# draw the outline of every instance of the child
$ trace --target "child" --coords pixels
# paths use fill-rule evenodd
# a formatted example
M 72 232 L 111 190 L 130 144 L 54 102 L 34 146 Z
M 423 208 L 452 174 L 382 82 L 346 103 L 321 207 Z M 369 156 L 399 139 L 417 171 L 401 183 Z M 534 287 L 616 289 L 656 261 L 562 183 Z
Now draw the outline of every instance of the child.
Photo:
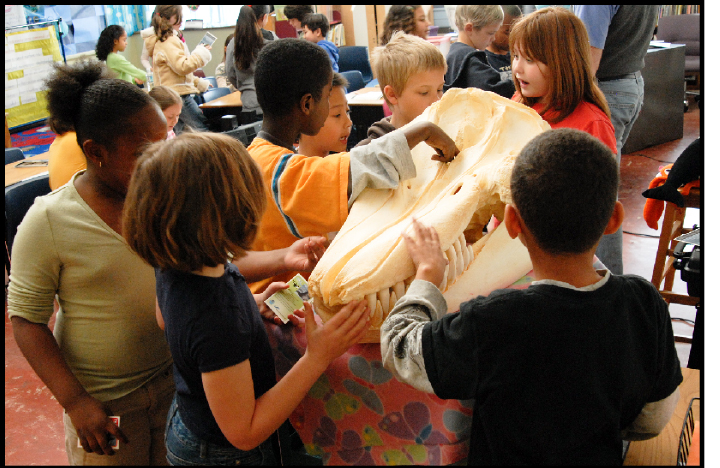
M 445 90 L 454 87 L 464 88 L 475 87 L 496 93 L 510 99 L 515 91 L 515 86 L 511 79 L 503 79 L 499 72 L 490 65 L 484 50 L 492 41 L 496 32 L 500 29 L 504 17 L 502 8 L 498 5 L 459 5 L 456 10 L 455 19 L 458 30 L 458 41 L 451 45 L 450 50 L 447 56 L 448 69 L 445 79 Z
M 383 33 L 381 39 L 381 45 L 385 45 L 389 42 L 396 31 L 400 31 L 417 36 L 423 39 L 427 39 L 429 23 L 426 18 L 424 8 L 420 5 L 392 5 L 388 11 L 383 24 Z
M 125 31 L 121 26 L 115 25 L 111 25 L 104 29 L 101 33 L 96 46 L 96 55 L 99 61 L 106 61 L 108 68 L 116 73 L 118 78 L 132 83 L 143 84 L 146 78 L 146 73 L 137 68 L 124 58 L 119 52 L 124 52 L 127 46 L 127 35 Z
M 347 217 L 349 207 L 364 188 L 393 188 L 402 180 L 415 176 L 410 150 L 422 140 L 438 150 L 435 160 L 448 161 L 454 158 L 458 151 L 451 139 L 437 126 L 426 122 L 406 127 L 348 153 L 333 154 L 323 158 L 296 154 L 293 145 L 300 134 L 313 136 L 319 132 L 327 119 L 333 72 L 325 50 L 308 41 L 293 39 L 280 39 L 267 44 L 259 54 L 255 71 L 257 96 L 264 113 L 263 128 L 247 150 L 260 166 L 267 187 L 266 194 L 268 209 L 262 220 L 253 250 L 262 251 L 290 245 L 294 240 L 310 235 L 322 235 L 339 230 Z M 263 290 L 267 282 L 250 285 L 254 291 Z M 281 281 L 287 281 L 293 276 L 293 272 L 276 278 Z
M 328 156 L 330 152 L 339 153 L 347 151 L 347 143 L 352 127 L 352 122 L 350 118 L 350 111 L 345 94 L 348 83 L 343 76 L 337 72 L 333 73 L 332 88 L 329 98 L 329 111 L 327 119 L 317 135 L 301 135 L 298 148 L 300 154 L 323 157 Z
M 167 140 L 175 138 L 175 134 L 172 128 L 177 124 L 182 108 L 182 99 L 179 94 L 170 88 L 165 86 L 155 86 L 149 93 L 152 98 L 158 103 L 167 121 Z
M 204 93 L 211 86 L 209 82 L 194 75 L 194 71 L 206 65 L 211 59 L 210 50 L 212 46 L 198 44 L 191 54 L 185 43 L 180 36 L 179 30 L 182 24 L 182 5 L 158 5 L 152 19 L 154 34 L 145 40 L 145 47 L 153 60 L 154 86 L 162 85 L 170 87 L 182 97 L 183 106 L 175 132 L 180 133 L 188 126 L 198 131 L 208 131 L 207 120 L 195 100 L 195 94 Z
M 227 51 L 228 45 L 233 38 L 235 34 L 231 34 L 226 37 L 224 45 L 224 52 L 223 57 L 221 61 L 217 66 L 215 70 L 215 76 L 218 87 L 228 87 L 232 92 L 236 91 L 235 86 L 227 80 L 226 63 Z
M 270 17 L 270 15 L 274 10 L 274 6 L 270 5 L 252 5 L 251 7 L 253 10 L 257 19 L 257 23 L 261 33 L 264 39 L 270 41 L 278 39 L 278 36 L 272 31 L 265 29 L 265 27 Z
M 512 77 L 511 66 L 511 56 L 509 50 L 509 36 L 514 22 L 522 17 L 522 12 L 519 6 L 515 5 L 501 5 L 504 15 L 503 23 L 496 33 L 492 42 L 486 47 L 485 52 L 489 64 L 501 74 L 501 79 L 505 80 Z
M 287 20 L 295 29 L 298 33 L 298 37 L 302 39 L 303 29 L 301 23 L 305 15 L 314 13 L 313 8 L 309 5 L 286 5 L 283 10 L 284 15 L 286 16 Z
M 515 24 L 510 35 L 510 45 L 513 63 L 512 67 L 515 84 L 518 91 L 513 99 L 533 108 L 554 128 L 567 127 L 585 131 L 601 140 L 616 154 L 617 149 L 608 105 L 603 93 L 594 81 L 590 68 L 590 56 L 589 41 L 585 26 L 579 18 L 564 7 L 549 7 L 532 13 Z
M 312 13 L 304 16 L 301 23 L 305 39 L 315 43 L 327 51 L 330 59 L 333 72 L 339 72 L 338 62 L 339 56 L 339 49 L 335 44 L 325 39 L 329 28 L 329 22 L 325 15 L 318 13 Z
M 359 142 L 357 146 L 367 145 L 371 141 L 407 124 L 413 120 L 429 106 L 441 98 L 443 93 L 444 75 L 447 69 L 445 59 L 437 47 L 418 37 L 398 30 L 387 45 L 376 47 L 373 51 L 371 65 L 385 99 L 393 113 L 372 125 L 368 130 L 368 138 Z
M 170 464 L 253 464 L 276 465 L 270 438 L 291 413 L 332 360 L 358 341 L 369 327 L 369 311 L 365 301 L 350 303 L 322 328 L 316 325 L 312 307 L 305 301 L 307 351 L 286 376 L 276 383 L 273 355 L 257 305 L 283 286 L 277 283 L 270 286 L 261 297 L 253 297 L 237 267 L 228 262 L 228 255 L 243 256 L 254 238 L 265 204 L 263 181 L 260 171 L 241 143 L 227 136 L 209 133 L 187 133 L 169 142 L 149 147 L 139 160 L 130 183 L 123 219 L 123 233 L 131 248 L 156 269 L 156 288 L 159 308 L 158 323 L 163 329 L 173 357 L 176 392 L 166 428 L 167 459 Z
M 445 300 L 437 287 L 442 281 L 446 264 L 436 230 L 414 222 L 414 236 L 403 235 L 418 271 L 415 279 L 380 329 L 383 364 L 401 380 L 445 399 L 475 399 L 468 465 L 590 465 L 622 464 L 622 440 L 641 440 L 656 436 L 669 420 L 677 403 L 682 379 L 667 305 L 652 284 L 640 277 L 616 275 L 593 268 L 593 255 L 602 234 L 618 229 L 625 211 L 617 200 L 618 168 L 614 156 L 604 144 L 586 133 L 571 128 L 543 132 L 528 143 L 518 157 L 511 175 L 512 204 L 505 207 L 505 222 L 511 238 L 519 237 L 529 251 L 536 279 L 526 290 L 499 290 L 460 305 L 460 312 L 447 315 Z
M 256 60 L 260 50 L 268 41 L 264 39 L 260 31 L 254 9 L 248 6 L 241 6 L 234 31 L 234 40 L 229 43 L 227 51 L 226 65 L 227 79 L 234 87 L 242 93 L 242 111 L 240 115 L 240 125 L 252 123 L 263 119 L 262 110 L 257 100 L 254 75 Z

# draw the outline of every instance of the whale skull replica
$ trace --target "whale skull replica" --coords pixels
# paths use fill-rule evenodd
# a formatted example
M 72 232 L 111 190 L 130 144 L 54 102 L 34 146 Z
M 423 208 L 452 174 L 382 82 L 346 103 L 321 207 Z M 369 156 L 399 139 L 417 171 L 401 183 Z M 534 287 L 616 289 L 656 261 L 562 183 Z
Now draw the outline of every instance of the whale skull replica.
M 527 141 L 550 127 L 533 110 L 495 94 L 477 89 L 459 89 L 453 88 L 415 120 L 429 120 L 441 127 L 455 142 L 460 152 L 451 163 L 431 161 L 433 149 L 421 143 L 411 151 L 418 176 L 400 183 L 398 189 L 388 190 L 367 189 L 356 199 L 345 223 L 309 277 L 309 287 L 316 311 L 325 322 L 349 301 L 367 298 L 371 313 L 371 327 L 362 342 L 379 342 L 379 329 L 383 321 L 414 278 L 415 268 L 401 235 L 404 230 L 412 236 L 411 217 L 436 229 L 449 264 L 440 288 L 448 303 L 448 312 L 457 311 L 461 302 L 509 285 L 531 269 L 531 263 L 526 249 L 518 239 L 511 240 L 503 223 L 484 237 L 482 231 L 493 213 L 501 221 L 505 204 L 510 202 L 510 176 L 515 159 Z

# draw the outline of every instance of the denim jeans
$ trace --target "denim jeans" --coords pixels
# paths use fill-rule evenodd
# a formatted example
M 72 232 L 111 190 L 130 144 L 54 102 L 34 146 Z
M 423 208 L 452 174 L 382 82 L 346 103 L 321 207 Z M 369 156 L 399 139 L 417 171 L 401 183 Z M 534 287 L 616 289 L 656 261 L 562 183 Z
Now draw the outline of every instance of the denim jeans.
M 202 440 L 189 430 L 182 421 L 178 408 L 177 394 L 173 400 L 167 419 L 166 432 L 167 461 L 174 466 L 230 465 L 255 465 L 274 466 L 278 464 L 269 438 L 253 450 L 243 451 L 234 447 L 221 446 Z
M 182 96 L 183 103 L 178 122 L 173 129 L 177 135 L 181 134 L 188 126 L 197 131 L 204 132 L 209 131 L 207 124 L 207 119 L 198 106 L 194 99 L 194 94 L 191 94 Z
M 599 82 L 599 86 L 606 98 L 611 112 L 611 119 L 615 132 L 618 165 L 621 163 L 621 151 L 640 112 L 644 98 L 644 81 L 639 71 L 632 77 Z M 613 274 L 623 274 L 622 247 L 622 225 L 616 233 L 602 237 L 596 252 L 597 257 L 604 263 Z

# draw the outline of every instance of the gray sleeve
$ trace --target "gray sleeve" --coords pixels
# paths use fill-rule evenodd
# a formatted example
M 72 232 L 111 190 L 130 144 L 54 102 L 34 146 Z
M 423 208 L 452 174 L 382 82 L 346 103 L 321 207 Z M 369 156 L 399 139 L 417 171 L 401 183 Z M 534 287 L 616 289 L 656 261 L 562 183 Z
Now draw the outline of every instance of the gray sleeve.
M 622 431 L 621 435 L 624 440 L 646 440 L 658 436 L 671 418 L 674 412 L 680 397 L 680 390 L 677 388 L 671 395 L 664 399 L 659 401 L 648 403 L 643 407 L 640 413 L 634 421 L 626 428 Z
M 353 148 L 350 152 L 351 192 L 348 202 L 349 208 L 363 190 L 367 188 L 378 189 L 392 189 L 397 187 L 400 180 L 416 177 L 416 169 L 412 159 L 412 155 L 405 136 L 402 132 L 394 131 L 380 138 L 373 140 L 365 146 Z
M 399 381 L 407 383 L 415 388 L 428 393 L 434 393 L 432 385 L 429 380 L 424 363 L 422 344 L 422 334 L 424 326 L 432 321 L 443 317 L 447 312 L 447 306 L 444 298 L 439 290 L 434 284 L 421 280 L 414 280 L 403 297 L 396 304 L 381 327 L 381 354 L 384 367 L 392 372 Z

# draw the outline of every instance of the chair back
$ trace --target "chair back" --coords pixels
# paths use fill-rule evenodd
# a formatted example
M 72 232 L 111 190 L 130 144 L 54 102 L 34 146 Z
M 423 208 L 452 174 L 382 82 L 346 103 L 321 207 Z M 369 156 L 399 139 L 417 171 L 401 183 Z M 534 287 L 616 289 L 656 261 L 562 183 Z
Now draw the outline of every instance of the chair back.
M 193 76 L 194 75 L 200 78 L 205 78 L 206 75 L 202 69 L 197 69 L 193 72 Z
M 49 175 L 46 174 L 40 177 L 25 180 L 5 188 L 6 241 L 8 252 L 12 252 L 12 245 L 19 225 L 27 212 L 34 202 L 36 197 L 50 193 L 49 179 Z
M 361 72 L 365 84 L 369 83 L 373 78 L 373 77 L 368 54 L 368 48 L 365 46 L 344 46 L 339 48 L 339 53 L 338 66 L 340 72 L 356 70 Z
M 212 76 L 214 77 L 206 77 L 205 79 L 211 83 L 214 88 L 217 88 L 218 86 L 216 77 Z
M 275 31 L 276 35 L 280 38 L 297 38 L 298 36 L 295 27 L 286 20 L 284 21 L 277 21 L 275 24 Z
M 20 148 L 5 148 L 5 165 L 7 165 L 17 161 L 19 161 L 25 158 L 23 153 Z
M 349 71 L 340 72 L 341 75 L 346 78 L 349 84 L 346 91 L 349 93 L 365 87 L 365 84 L 361 72 L 357 70 L 351 70 Z
M 224 87 L 218 88 L 211 88 L 206 91 L 203 95 L 203 99 L 206 103 L 218 98 L 222 97 L 231 93 L 230 88 Z
M 226 135 L 230 136 L 242 142 L 245 147 L 249 146 L 255 137 L 262 127 L 262 120 L 256 122 L 250 123 L 222 133 Z
M 700 67 L 700 14 L 682 14 L 680 15 L 671 15 L 658 18 L 657 39 L 672 43 L 681 43 L 686 45 L 685 51 L 686 59 L 686 71 L 699 71 Z

